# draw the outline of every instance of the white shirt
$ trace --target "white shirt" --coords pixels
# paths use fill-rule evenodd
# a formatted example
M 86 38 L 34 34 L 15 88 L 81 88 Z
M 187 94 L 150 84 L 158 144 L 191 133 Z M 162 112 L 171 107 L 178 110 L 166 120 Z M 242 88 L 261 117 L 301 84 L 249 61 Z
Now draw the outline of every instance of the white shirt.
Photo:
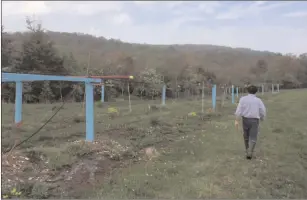
M 266 109 L 261 99 L 252 94 L 248 94 L 247 96 L 241 97 L 235 113 L 236 116 L 240 117 L 251 118 L 264 119 L 264 118 L 266 115 Z

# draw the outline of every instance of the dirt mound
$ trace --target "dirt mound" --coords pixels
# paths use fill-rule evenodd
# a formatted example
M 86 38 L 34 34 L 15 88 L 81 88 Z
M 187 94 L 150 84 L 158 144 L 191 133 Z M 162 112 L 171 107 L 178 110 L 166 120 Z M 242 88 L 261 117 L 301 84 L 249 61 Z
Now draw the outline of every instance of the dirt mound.
M 95 185 L 104 180 L 104 176 L 108 176 L 112 172 L 113 168 L 118 168 L 124 165 L 125 157 L 130 148 L 124 146 L 113 140 L 98 140 L 92 143 L 82 141 L 75 141 L 66 145 L 60 152 L 51 152 L 55 149 L 49 148 L 37 148 L 30 151 L 22 152 L 15 151 L 2 156 L 2 193 L 9 198 L 14 197 L 10 192 L 14 187 L 21 192 L 20 197 L 41 198 L 62 197 L 77 198 L 82 197 L 83 193 Z M 66 162 L 68 157 L 70 158 L 70 163 Z M 57 153 L 55 159 L 53 153 Z

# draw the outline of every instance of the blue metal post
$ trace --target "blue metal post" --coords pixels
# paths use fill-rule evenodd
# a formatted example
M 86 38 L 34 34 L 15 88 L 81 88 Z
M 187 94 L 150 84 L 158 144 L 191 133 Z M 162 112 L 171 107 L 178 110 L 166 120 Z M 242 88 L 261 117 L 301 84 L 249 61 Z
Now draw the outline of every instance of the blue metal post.
M 239 96 L 239 89 L 240 88 L 236 87 L 236 93 L 237 99 Z
M 90 82 L 86 82 L 85 84 L 86 96 L 86 141 L 88 141 L 93 142 L 94 140 L 94 103 L 93 94 L 94 96 L 93 90 L 93 86 Z
M 16 83 L 15 100 L 15 123 L 16 125 L 20 125 L 22 120 L 22 83 L 21 81 L 17 81 Z
M 162 105 L 165 105 L 165 101 L 166 89 L 166 85 L 163 85 L 162 92 Z
M 233 84 L 231 90 L 232 100 L 232 104 L 236 103 L 235 102 L 234 92 L 234 88 Z
M 105 97 L 104 96 L 104 88 L 105 88 L 103 84 L 101 87 L 101 102 L 104 102 Z
M 212 88 L 212 109 L 215 110 L 216 106 L 216 85 L 213 85 Z

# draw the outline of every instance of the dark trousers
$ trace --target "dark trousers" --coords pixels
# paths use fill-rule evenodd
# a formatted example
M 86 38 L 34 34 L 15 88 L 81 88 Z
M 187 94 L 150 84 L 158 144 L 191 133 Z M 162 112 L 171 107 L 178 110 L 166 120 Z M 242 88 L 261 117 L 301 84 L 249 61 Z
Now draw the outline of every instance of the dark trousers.
M 243 135 L 246 151 L 247 155 L 252 156 L 253 153 L 256 145 L 258 133 L 259 131 L 259 119 L 255 118 L 247 118 L 243 117 L 242 121 L 243 129 Z

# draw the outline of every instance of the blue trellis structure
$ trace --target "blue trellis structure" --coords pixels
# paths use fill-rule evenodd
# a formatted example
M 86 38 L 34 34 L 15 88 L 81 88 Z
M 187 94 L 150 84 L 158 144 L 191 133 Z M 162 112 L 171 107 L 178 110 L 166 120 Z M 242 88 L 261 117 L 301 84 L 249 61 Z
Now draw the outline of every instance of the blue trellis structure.
M 47 75 L 29 74 L 7 73 L 2 73 L 1 82 L 15 82 L 16 84 L 15 112 L 15 124 L 20 125 L 22 121 L 22 82 L 29 81 L 62 81 L 81 82 L 85 82 L 86 106 L 86 140 L 92 142 L 94 141 L 94 88 L 94 84 L 101 84 L 103 81 L 103 79 L 125 79 L 134 78 L 131 76 L 93 76 L 89 77 L 63 76 Z
M 217 88 L 216 83 L 215 85 L 212 79 L 208 79 L 210 80 L 207 80 L 207 84 L 208 88 L 211 88 L 212 102 L 212 109 L 215 110 L 216 108 L 216 94 L 217 96 L 216 91 Z

